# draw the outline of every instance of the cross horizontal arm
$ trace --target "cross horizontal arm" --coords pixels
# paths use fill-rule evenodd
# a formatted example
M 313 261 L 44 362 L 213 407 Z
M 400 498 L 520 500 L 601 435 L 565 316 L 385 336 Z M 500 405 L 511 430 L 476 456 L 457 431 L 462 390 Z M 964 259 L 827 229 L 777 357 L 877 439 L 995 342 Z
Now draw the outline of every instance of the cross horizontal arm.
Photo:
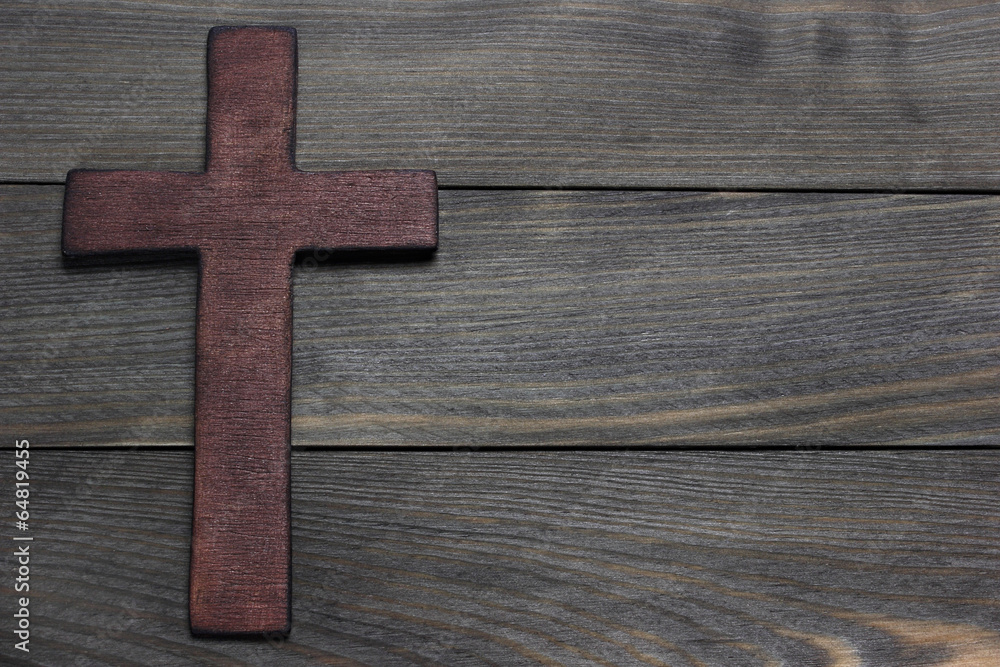
M 436 177 L 433 171 L 355 171 L 351 172 L 296 172 L 291 180 L 298 195 L 288 231 L 296 250 L 307 248 L 353 249 L 433 249 L 437 247 L 438 211 Z
M 67 255 L 82 255 L 96 253 L 195 248 L 199 243 L 189 223 L 192 215 L 191 193 L 202 188 L 206 180 L 205 174 L 175 172 L 74 170 L 68 173 L 64 204 L 63 249 Z

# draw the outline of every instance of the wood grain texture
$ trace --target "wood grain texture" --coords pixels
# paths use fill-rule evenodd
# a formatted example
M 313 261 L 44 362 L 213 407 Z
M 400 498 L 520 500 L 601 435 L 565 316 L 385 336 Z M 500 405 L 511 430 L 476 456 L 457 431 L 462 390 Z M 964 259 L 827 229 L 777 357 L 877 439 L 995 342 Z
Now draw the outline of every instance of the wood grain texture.
M 739 194 L 644 192 L 441 192 L 441 247 L 432 263 L 319 262 L 323 255 L 305 254 L 294 275 L 293 446 L 486 446 L 951 445 L 996 444 L 1000 435 L 1000 320 L 1000 204 L 995 197 L 837 194 Z M 2 363 L 8 378 L 2 391 L 2 423 L 46 446 L 191 444 L 196 268 L 189 263 L 68 266 L 58 260 L 61 187 L 18 187 L 2 189 L 3 280 Z
M 931 452 L 373 453 L 297 452 L 293 455 L 293 630 L 288 642 L 200 641 L 187 635 L 185 589 L 191 502 L 191 452 L 32 450 L 33 497 L 32 665 L 64 665 L 67 650 L 88 664 L 430 665 L 515 665 L 519 664 L 724 666 L 763 665 L 991 666 L 1000 663 L 1000 549 L 996 501 L 1000 488 L 1000 451 Z M 18 664 L 10 641 L 1 643 L 5 664 Z M 9 496 L 10 475 L 2 476 L 2 490 Z
M 196 342 L 195 422 L 196 470 L 190 594 L 192 632 L 205 635 L 287 632 L 289 625 L 289 473 L 292 323 L 291 267 L 300 249 L 433 250 L 437 241 L 437 191 L 433 171 L 302 172 L 295 168 L 296 32 L 289 27 L 216 27 L 208 35 L 209 84 L 206 168 L 204 172 L 104 171 L 76 170 L 68 174 L 64 202 L 62 250 L 69 257 L 189 250 L 197 254 L 199 270 Z
M 0 179 L 59 181 L 71 167 L 197 171 L 202 167 L 205 96 L 203 36 L 211 25 L 257 23 L 298 27 L 302 57 L 298 151 L 301 167 L 310 170 L 408 168 L 437 170 L 443 185 L 491 185 L 737 188 L 1000 188 L 1000 4 L 973 0 L 883 3 L 810 0 L 759 3 L 740 0 L 589 2 L 413 2 L 385 4 L 299 0 L 292 2 L 128 2 L 50 0 L 4 3 L 5 38 L 0 50 Z

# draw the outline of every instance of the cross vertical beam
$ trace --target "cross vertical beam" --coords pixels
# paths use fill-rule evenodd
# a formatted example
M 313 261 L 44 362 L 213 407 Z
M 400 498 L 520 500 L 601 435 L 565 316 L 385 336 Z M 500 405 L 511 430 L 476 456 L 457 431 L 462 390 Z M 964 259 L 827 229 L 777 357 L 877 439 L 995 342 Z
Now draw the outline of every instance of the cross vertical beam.
M 291 267 L 298 249 L 435 249 L 437 244 L 437 188 L 433 171 L 301 172 L 294 167 L 296 33 L 290 28 L 214 28 L 209 35 L 206 171 L 202 173 L 74 170 L 68 174 L 64 208 L 63 251 L 70 256 L 146 250 L 190 249 L 198 253 L 200 273 L 196 330 L 195 470 L 190 587 L 190 623 L 195 634 L 225 635 L 287 632 L 290 626 L 290 506 Z

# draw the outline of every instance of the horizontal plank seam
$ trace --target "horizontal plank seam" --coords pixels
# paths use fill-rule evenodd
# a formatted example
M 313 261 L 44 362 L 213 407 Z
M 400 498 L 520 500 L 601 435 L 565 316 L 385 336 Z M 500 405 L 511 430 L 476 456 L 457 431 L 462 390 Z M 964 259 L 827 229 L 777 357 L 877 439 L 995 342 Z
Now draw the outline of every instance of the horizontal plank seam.
M 694 453 L 727 452 L 840 452 L 863 451 L 885 453 L 909 451 L 916 452 L 977 451 L 1000 451 L 1000 444 L 940 445 L 894 445 L 890 446 L 856 445 L 769 445 L 736 444 L 707 446 L 661 445 L 625 446 L 617 445 L 544 445 L 534 446 L 488 445 L 472 447 L 392 445 L 292 445 L 293 452 L 305 452 L 324 451 L 339 453 L 407 452 L 447 453 L 466 454 L 472 452 L 530 453 L 539 452 L 634 452 L 649 453 L 690 452 Z M 183 444 L 89 445 L 57 445 L 32 443 L 31 448 L 67 452 L 125 452 L 141 450 L 158 451 L 192 451 L 195 446 Z M 12 442 L 3 449 L 14 449 Z
M 683 186 L 605 186 L 601 185 L 589 186 L 574 185 L 568 186 L 532 186 L 510 185 L 484 186 L 439 183 L 438 189 L 446 191 L 479 191 L 483 192 L 502 191 L 575 192 L 685 192 L 697 193 L 798 194 L 862 194 L 885 195 L 1000 195 L 1000 189 L 978 188 L 824 188 L 796 187 L 728 187 L 724 188 Z
M 734 187 L 728 188 L 681 186 L 654 186 L 640 185 L 632 186 L 598 185 L 541 186 L 527 185 L 498 185 L 492 186 L 438 183 L 438 189 L 444 191 L 492 192 L 497 191 L 572 192 L 663 192 L 777 194 L 785 193 L 814 194 L 862 194 L 885 195 L 1000 195 L 1000 189 L 980 188 L 833 188 L 787 187 Z M 65 181 L 57 180 L 0 180 L 0 187 L 11 186 L 65 186 Z

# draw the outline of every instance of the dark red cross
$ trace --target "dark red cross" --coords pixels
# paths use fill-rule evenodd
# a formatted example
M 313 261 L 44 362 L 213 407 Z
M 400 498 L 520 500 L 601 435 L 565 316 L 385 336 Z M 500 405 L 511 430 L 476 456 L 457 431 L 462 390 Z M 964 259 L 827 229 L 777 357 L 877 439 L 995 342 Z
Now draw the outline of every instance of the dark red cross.
M 190 580 L 190 623 L 197 634 L 284 633 L 290 628 L 290 503 L 291 269 L 296 252 L 305 249 L 435 249 L 437 242 L 437 188 L 433 171 L 301 172 L 294 167 L 296 32 L 291 28 L 225 27 L 211 30 L 208 43 L 207 159 L 205 173 L 74 170 L 67 175 L 62 249 L 71 256 L 110 252 L 189 249 L 198 253 L 200 274 L 196 342 L 195 457 L 194 507 Z

